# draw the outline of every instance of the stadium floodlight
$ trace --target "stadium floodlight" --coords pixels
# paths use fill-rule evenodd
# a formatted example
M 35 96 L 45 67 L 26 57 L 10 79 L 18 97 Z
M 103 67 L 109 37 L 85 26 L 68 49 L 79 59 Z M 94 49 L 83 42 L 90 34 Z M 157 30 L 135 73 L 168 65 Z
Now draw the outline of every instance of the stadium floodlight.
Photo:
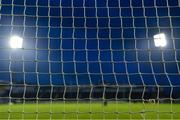
M 13 48 L 22 48 L 23 40 L 24 39 L 18 36 L 12 36 L 10 39 L 9 44 L 10 42 L 10 47 Z
M 165 34 L 164 33 L 161 33 L 154 35 L 154 42 L 156 47 L 165 47 L 167 43 Z

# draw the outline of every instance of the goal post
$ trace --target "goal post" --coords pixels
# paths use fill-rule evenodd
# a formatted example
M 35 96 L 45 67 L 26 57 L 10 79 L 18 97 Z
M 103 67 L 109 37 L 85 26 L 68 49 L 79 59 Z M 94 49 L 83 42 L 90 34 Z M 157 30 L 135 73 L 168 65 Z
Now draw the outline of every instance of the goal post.
M 180 72 L 180 12 L 179 0 L 0 0 L 0 119 L 180 119 L 179 112 Z

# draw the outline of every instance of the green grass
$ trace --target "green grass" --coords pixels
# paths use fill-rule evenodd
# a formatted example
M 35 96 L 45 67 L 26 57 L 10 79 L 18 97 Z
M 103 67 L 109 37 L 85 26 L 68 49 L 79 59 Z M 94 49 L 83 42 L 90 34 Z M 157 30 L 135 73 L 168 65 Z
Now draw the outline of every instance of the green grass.
M 27 103 L 23 105 L 24 104 L 14 104 L 10 105 L 6 104 L 1 104 L 0 107 L 0 119 L 31 119 L 62 119 L 91 119 L 89 118 L 96 119 L 118 119 L 144 119 L 142 118 L 149 119 L 180 119 L 180 104 L 162 104 L 144 103 L 145 104 L 140 103 L 136 103 L 108 102 L 108 106 L 104 106 L 101 102 L 87 103 L 65 103 L 61 102 L 63 103 L 58 103 L 48 104 L 50 103 L 33 104 Z

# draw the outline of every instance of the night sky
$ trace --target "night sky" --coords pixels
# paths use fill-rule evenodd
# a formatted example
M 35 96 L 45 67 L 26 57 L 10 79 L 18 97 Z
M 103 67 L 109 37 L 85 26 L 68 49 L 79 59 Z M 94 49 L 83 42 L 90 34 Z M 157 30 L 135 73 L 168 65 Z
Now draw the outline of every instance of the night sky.
M 180 8 L 178 5 L 178 0 L 48 0 L 2 0 L 0 13 L 0 80 L 21 84 L 46 85 L 96 85 L 100 84 L 125 85 L 139 85 L 168 86 L 172 85 L 176 86 L 180 85 Z M 23 45 L 23 49 L 9 49 L 9 38 L 13 35 L 17 35 L 23 37 L 24 41 Z M 167 40 L 167 46 L 161 49 L 154 46 L 153 35 L 165 32 Z M 177 87 L 173 89 L 178 90 Z

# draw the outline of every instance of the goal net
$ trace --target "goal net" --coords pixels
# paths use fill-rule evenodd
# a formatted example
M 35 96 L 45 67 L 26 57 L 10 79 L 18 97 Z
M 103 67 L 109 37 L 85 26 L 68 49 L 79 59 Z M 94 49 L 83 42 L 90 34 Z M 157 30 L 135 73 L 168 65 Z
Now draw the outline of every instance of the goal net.
M 179 113 L 180 87 L 180 3 L 178 0 L 0 0 L 0 119 L 100 119 L 180 119 Z M 17 39 L 22 40 L 22 49 Z M 17 44 L 20 48 L 13 46 Z M 11 38 L 11 48 L 9 43 Z

